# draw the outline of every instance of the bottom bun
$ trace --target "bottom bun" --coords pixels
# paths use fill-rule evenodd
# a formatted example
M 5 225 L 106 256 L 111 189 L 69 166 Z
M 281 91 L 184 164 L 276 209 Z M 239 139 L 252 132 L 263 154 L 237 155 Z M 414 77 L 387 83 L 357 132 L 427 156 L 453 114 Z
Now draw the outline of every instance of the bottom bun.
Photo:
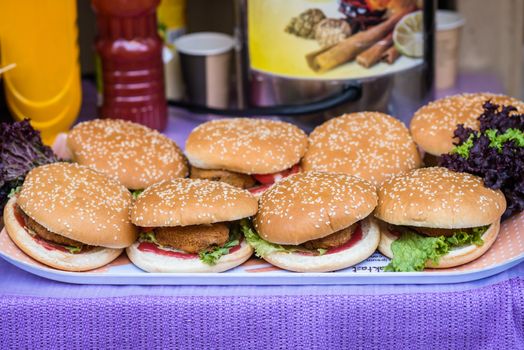
M 92 270 L 106 265 L 118 257 L 122 253 L 123 249 L 115 249 L 99 247 L 95 247 L 83 253 L 75 254 L 58 250 L 49 250 L 37 242 L 18 221 L 15 215 L 16 197 L 12 197 L 9 201 L 4 209 L 4 215 L 5 227 L 10 238 L 22 251 L 35 260 L 51 267 L 61 270 L 79 272 Z
M 446 268 L 458 266 L 472 261 L 478 258 L 486 252 L 492 245 L 495 241 L 498 235 L 500 226 L 500 220 L 491 224 L 484 234 L 481 237 L 484 243 L 481 247 L 474 244 L 453 249 L 448 253 L 440 258 L 438 265 L 430 261 L 426 262 L 426 267 L 431 268 Z M 387 224 L 381 223 L 380 227 L 381 233 L 381 237 L 378 249 L 382 254 L 391 259 L 394 257 L 391 249 L 391 245 L 398 237 L 393 234 L 387 229 Z
M 370 217 L 360 222 L 362 233 L 362 238 L 351 247 L 340 252 L 318 256 L 306 255 L 298 253 L 275 252 L 262 257 L 268 262 L 276 266 L 286 270 L 298 272 L 326 272 L 338 270 L 352 266 L 366 259 L 376 251 L 380 238 L 380 231 L 377 222 Z
M 221 272 L 228 270 L 240 265 L 251 257 L 253 251 L 246 241 L 242 240 L 240 248 L 235 252 L 222 256 L 215 265 L 209 265 L 204 263 L 198 258 L 187 259 L 161 255 L 151 252 L 145 252 L 138 249 L 139 242 L 136 242 L 131 246 L 126 249 L 127 254 L 130 260 L 139 268 L 147 272 L 174 273 L 198 273 Z

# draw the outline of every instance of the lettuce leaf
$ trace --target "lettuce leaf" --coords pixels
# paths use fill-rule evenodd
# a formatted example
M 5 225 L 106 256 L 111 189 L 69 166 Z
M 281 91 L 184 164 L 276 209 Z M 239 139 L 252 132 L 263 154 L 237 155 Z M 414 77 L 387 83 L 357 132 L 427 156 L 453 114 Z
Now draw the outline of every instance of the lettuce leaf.
M 513 141 L 517 147 L 524 147 L 524 133 L 520 130 L 513 128 L 509 128 L 503 133 L 499 133 L 499 131 L 495 129 L 488 129 L 484 131 L 484 135 L 486 135 L 489 141 L 489 147 L 497 149 L 498 152 L 502 152 L 504 144 L 509 141 Z M 468 159 L 470 154 L 470 151 L 477 142 L 482 134 L 479 132 L 471 132 L 466 140 L 453 148 L 450 153 L 453 154 L 457 154 L 463 158 Z
M 153 243 L 161 247 L 163 246 L 161 245 L 160 245 L 156 239 L 155 233 L 152 231 L 148 231 L 146 232 L 142 232 L 139 237 L 139 241 L 142 242 L 146 242 Z
M 499 135 L 498 130 L 494 129 L 489 129 L 484 132 L 488 137 L 490 141 L 489 146 L 495 148 L 500 152 L 502 152 L 503 144 L 509 141 L 514 141 L 517 147 L 524 147 L 524 133 L 518 129 L 510 128 L 503 133 Z
M 137 199 L 137 197 L 145 190 L 135 190 L 131 191 L 131 192 L 133 199 Z
M 486 101 L 483 105 L 483 113 L 478 117 L 479 125 L 478 131 L 460 124 L 456 126 L 454 137 L 459 142 L 453 143 L 457 146 L 449 153 L 441 155 L 440 165 L 458 172 L 466 172 L 482 178 L 485 186 L 495 190 L 500 189 L 506 198 L 507 206 L 501 220 L 509 218 L 513 214 L 524 210 L 524 119 L 524 113 L 520 113 L 515 106 L 502 106 Z
M 0 123 L 0 214 L 8 200 L 8 196 L 13 188 L 22 185 L 26 175 L 30 170 L 41 165 L 57 162 L 59 159 L 53 152 L 51 148 L 43 144 L 39 131 L 35 130 L 31 125 L 28 119 L 16 122 L 8 122 Z
M 323 248 L 318 248 L 317 250 L 320 256 L 324 255 L 328 250 Z
M 239 244 L 240 244 L 241 234 L 240 229 L 238 223 L 233 223 L 230 229 L 230 233 L 228 242 L 224 245 L 219 247 L 213 247 L 207 250 L 199 252 L 199 257 L 202 262 L 212 266 L 215 265 L 222 256 L 229 254 L 230 250 L 231 249 Z
M 285 246 L 269 242 L 261 238 L 258 234 L 252 227 L 251 222 L 247 219 L 243 219 L 245 220 L 241 220 L 240 225 L 247 242 L 252 246 L 255 251 L 255 256 L 262 258 L 267 255 L 272 253 L 279 252 L 291 253 L 296 252 L 302 252 L 315 255 L 321 256 L 327 253 L 328 249 L 319 248 L 311 250 L 305 248 L 301 246 L 285 245 Z
M 406 228 L 405 227 L 400 237 L 391 244 L 391 249 L 393 253 L 393 258 L 390 263 L 386 266 L 385 271 L 404 272 L 422 271 L 427 261 L 438 263 L 440 258 L 454 248 L 473 244 L 480 246 L 484 243 L 481 237 L 487 230 L 489 226 L 473 228 L 471 233 L 461 230 L 454 232 L 452 236 L 446 237 L 447 236 L 431 237 L 422 235 Z
M 450 153 L 453 154 L 457 154 L 461 157 L 467 159 L 469 156 L 470 150 L 473 146 L 474 144 L 474 140 L 477 134 L 473 133 L 471 133 L 466 141 L 465 141 L 461 144 L 456 146 L 452 149 Z
M 237 239 L 235 240 L 231 240 L 227 242 L 224 246 L 219 247 L 215 247 L 199 252 L 199 257 L 202 262 L 209 265 L 216 265 L 219 259 L 223 256 L 229 254 L 230 249 L 238 245 L 241 242 Z
M 83 247 L 71 246 L 65 246 L 63 247 L 69 251 L 69 253 L 74 254 L 80 253 L 82 251 Z
M 18 186 L 16 187 L 11 189 L 8 195 L 9 200 L 10 199 L 16 195 L 21 191 L 22 186 Z
M 278 244 L 274 244 L 266 241 L 261 238 L 255 231 L 251 226 L 250 220 L 244 219 L 240 221 L 241 230 L 245 237 L 247 242 L 252 246 L 255 251 L 256 256 L 261 258 L 269 254 L 277 252 L 288 252 L 291 251 Z

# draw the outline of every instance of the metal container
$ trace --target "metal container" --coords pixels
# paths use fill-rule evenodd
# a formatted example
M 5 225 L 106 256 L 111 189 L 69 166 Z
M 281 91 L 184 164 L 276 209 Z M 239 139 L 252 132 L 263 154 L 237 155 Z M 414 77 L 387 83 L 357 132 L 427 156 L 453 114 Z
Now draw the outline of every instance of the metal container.
M 307 109 L 307 105 L 323 101 L 327 107 L 307 114 L 288 116 L 280 114 L 284 118 L 309 128 L 320 123 L 326 119 L 345 113 L 368 110 L 387 112 L 408 123 L 414 111 L 431 98 L 433 75 L 433 42 L 435 1 L 427 0 L 421 5 L 423 22 L 422 36 L 423 40 L 423 56 L 416 59 L 402 57 L 403 67 L 388 67 L 382 62 L 373 67 L 374 71 L 368 74 L 361 69 L 352 69 L 359 74 L 352 75 L 350 69 L 323 78 L 321 74 L 300 76 L 300 72 L 292 72 L 278 67 L 273 71 L 266 68 L 272 65 L 260 64 L 260 57 L 252 57 L 262 52 L 270 51 L 263 59 L 274 60 L 271 44 L 275 42 L 275 50 L 286 50 L 286 44 L 296 39 L 299 43 L 297 52 L 305 45 L 313 46 L 302 37 L 291 38 L 290 33 L 284 33 L 281 17 L 297 18 L 302 10 L 320 9 L 334 17 L 344 1 L 330 0 L 321 1 L 303 0 L 272 1 L 264 0 L 236 0 L 237 28 L 236 33 L 240 44 L 237 55 L 239 81 L 237 85 L 239 108 L 262 107 L 295 106 L 299 109 Z M 260 50 L 260 34 L 255 26 L 270 26 L 263 21 L 272 21 L 271 26 L 275 26 L 282 34 L 271 28 L 274 32 L 268 33 L 268 43 Z M 345 92 L 347 96 L 346 100 L 333 105 L 328 102 L 336 98 Z M 285 44 L 278 43 L 277 35 L 288 36 L 282 39 Z M 294 55 L 292 46 L 284 56 Z M 337 20 L 345 17 L 340 12 Z M 365 1 L 355 1 L 352 3 L 365 3 Z M 346 65 L 357 65 L 355 61 Z M 351 89 L 356 90 L 354 94 L 349 93 Z M 344 69 L 339 66 L 336 70 Z
M 171 105 L 184 108 L 207 119 L 219 116 L 259 116 L 274 117 L 295 123 L 308 130 L 328 119 L 346 113 L 361 111 L 381 111 L 391 114 L 408 124 L 414 111 L 431 99 L 434 73 L 434 34 L 435 0 L 235 0 L 236 20 L 235 36 L 237 40 L 234 101 L 230 104 L 233 108 L 218 108 L 181 101 L 169 101 Z M 314 33 L 309 32 L 308 37 L 293 25 L 295 19 L 310 15 L 318 16 Z M 406 39 L 406 30 L 396 29 L 405 21 L 410 23 L 407 28 L 415 27 L 414 35 L 407 35 L 418 43 L 411 52 L 396 43 Z M 396 53 L 395 59 L 385 63 L 380 60 L 370 61 L 369 57 L 377 58 L 376 52 L 383 54 L 390 50 Z M 336 37 L 337 41 L 324 40 L 326 31 L 317 30 L 335 27 L 343 37 Z M 345 58 L 326 68 L 319 63 L 322 57 L 338 57 L 339 53 Z M 361 54 L 368 59 L 360 61 Z M 401 55 L 397 47 L 404 50 Z M 355 54 L 348 58 L 348 52 Z

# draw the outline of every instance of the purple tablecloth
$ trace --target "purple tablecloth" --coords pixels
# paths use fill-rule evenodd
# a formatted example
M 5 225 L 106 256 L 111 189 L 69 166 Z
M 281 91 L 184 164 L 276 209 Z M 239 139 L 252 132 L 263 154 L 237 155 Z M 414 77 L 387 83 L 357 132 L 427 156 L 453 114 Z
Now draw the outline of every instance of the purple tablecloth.
M 524 263 L 498 275 L 482 280 L 468 283 L 439 285 L 301 286 L 81 286 L 49 281 L 22 271 L 0 259 L 0 349 L 152 349 L 156 348 L 205 349 L 231 348 L 236 349 L 336 348 L 381 349 L 524 349 Z M 172 116 L 166 133 L 181 144 L 194 122 L 177 116 Z M 475 82 L 472 87 L 462 86 L 460 90 L 495 90 Z M 84 108 L 84 115 L 91 110 Z
M 476 282 L 444 285 L 292 286 L 84 286 L 70 285 L 45 280 L 22 271 L 0 259 L 0 349 L 57 349 L 61 348 L 84 349 L 165 349 L 169 348 L 206 349 L 230 348 L 239 349 L 333 348 L 392 349 L 524 349 L 524 263 L 504 273 Z

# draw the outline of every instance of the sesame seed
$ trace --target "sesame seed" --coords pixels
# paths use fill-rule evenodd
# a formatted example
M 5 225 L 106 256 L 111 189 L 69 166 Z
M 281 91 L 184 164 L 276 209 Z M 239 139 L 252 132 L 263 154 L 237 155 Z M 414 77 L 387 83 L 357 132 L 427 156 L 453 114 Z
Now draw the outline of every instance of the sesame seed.
M 272 173 L 284 170 L 298 163 L 306 150 L 307 144 L 307 136 L 302 130 L 292 124 L 280 121 L 252 118 L 228 118 L 206 122 L 200 125 L 193 130 L 187 139 L 185 152 L 190 160 L 205 163 L 207 169 L 225 169 L 250 174 L 263 174 Z
M 155 183 L 172 178 L 187 176 L 188 170 L 185 158 L 176 143 L 158 132 L 139 124 L 117 119 L 96 119 L 91 121 L 80 123 L 72 129 L 68 136 L 68 145 L 71 149 L 75 161 L 83 165 L 87 165 L 116 179 L 130 189 L 143 189 Z
M 406 127 L 398 120 L 385 114 L 377 112 L 363 112 L 348 114 L 332 119 L 317 127 L 310 135 L 308 149 L 302 161 L 302 165 L 305 171 L 313 170 L 345 173 L 359 177 L 378 185 L 388 178 L 420 166 L 421 162 L 419 153 Z

